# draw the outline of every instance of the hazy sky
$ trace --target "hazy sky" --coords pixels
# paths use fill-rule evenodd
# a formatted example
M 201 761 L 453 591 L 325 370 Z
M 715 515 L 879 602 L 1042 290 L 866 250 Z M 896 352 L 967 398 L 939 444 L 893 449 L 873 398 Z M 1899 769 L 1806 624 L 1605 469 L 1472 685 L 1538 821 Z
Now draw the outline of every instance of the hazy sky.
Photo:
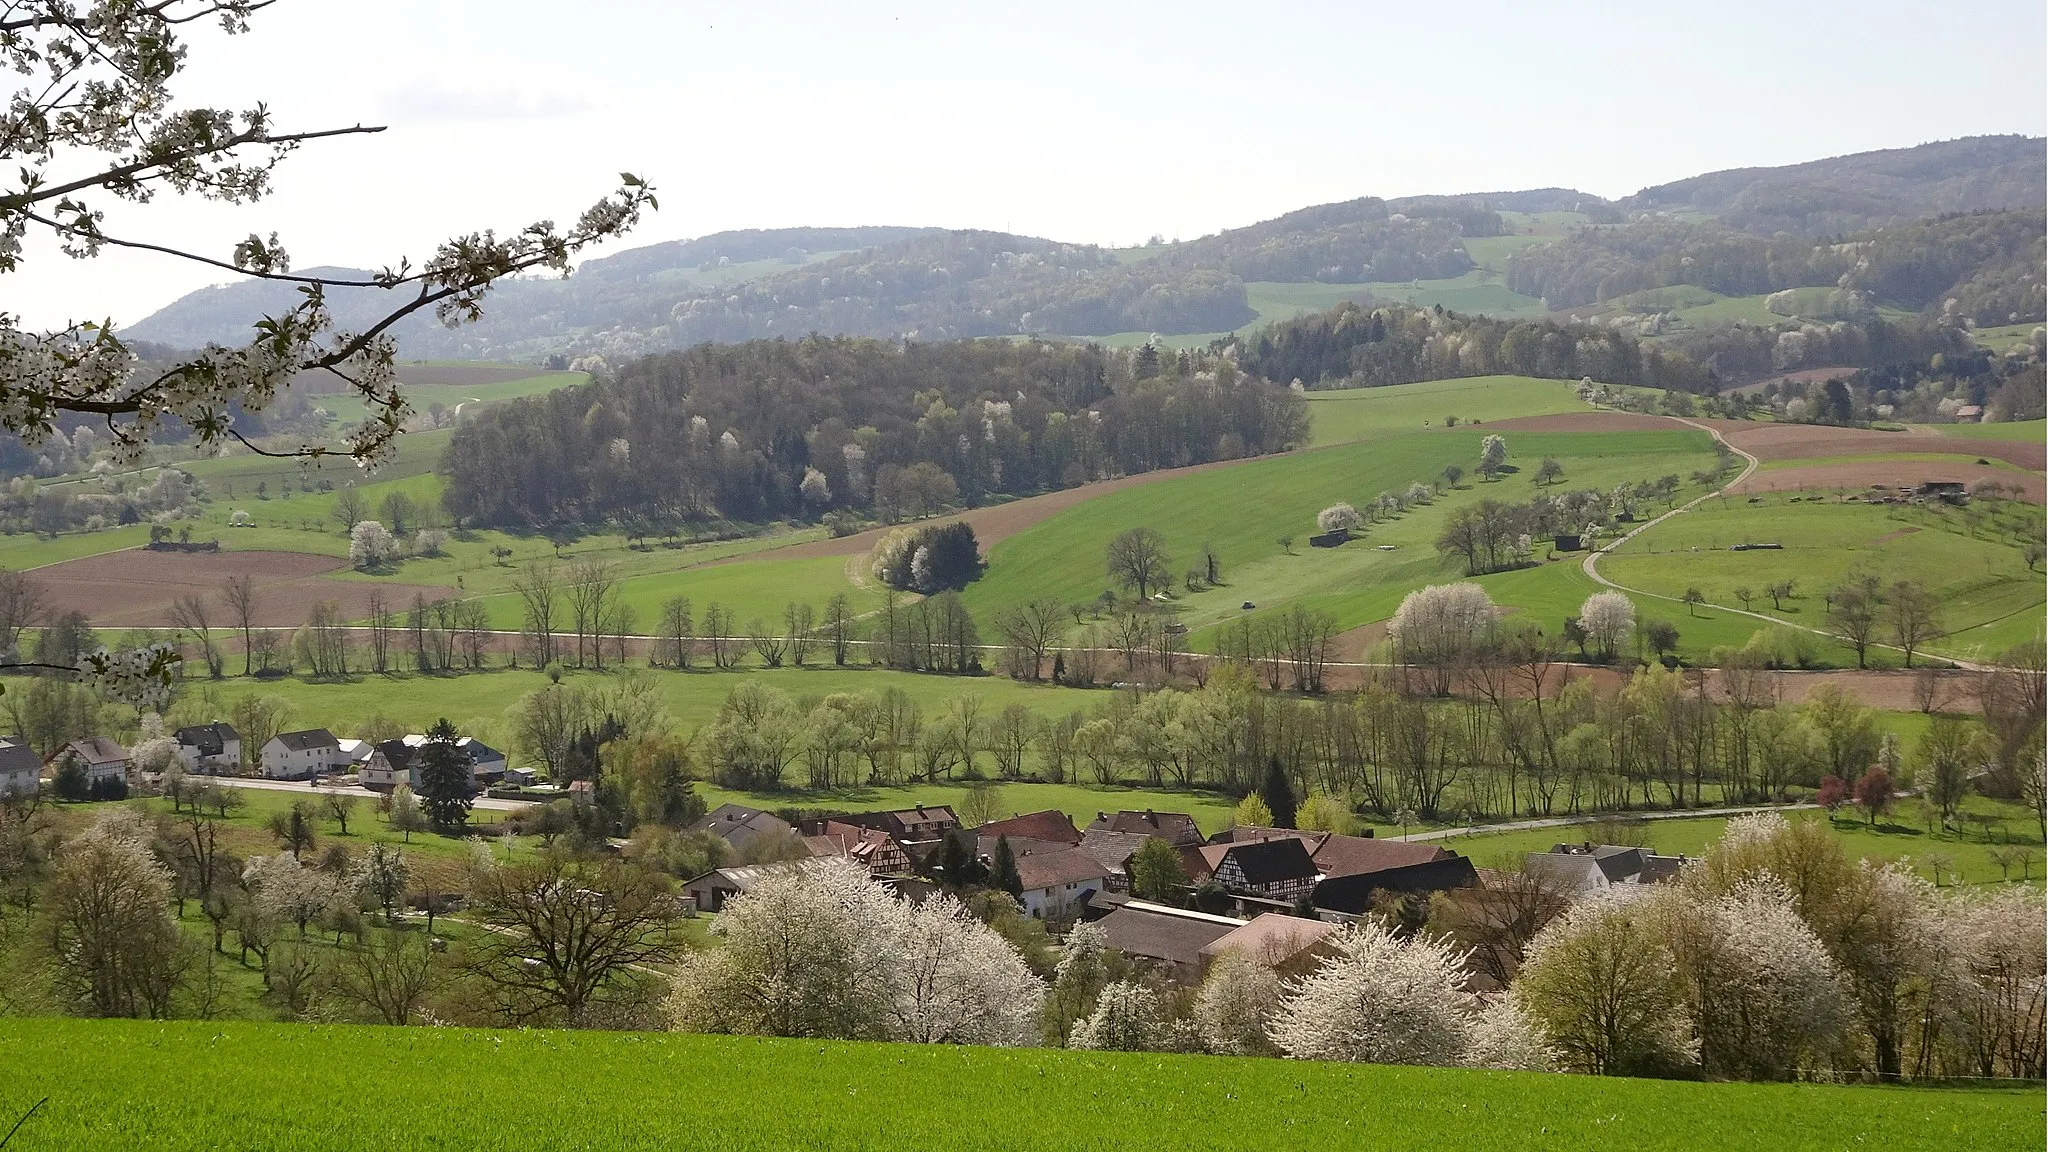
M 873 224 L 985 227 L 1080 241 L 1135 243 L 1154 233 L 1187 238 L 1337 199 L 1568 185 L 1610 197 L 1717 168 L 1776 164 L 1978 133 L 2048 133 L 2041 0 L 1653 3 L 1159 3 L 685 3 L 656 0 L 283 0 L 241 38 L 197 34 L 185 97 L 239 107 L 266 100 L 287 128 L 386 123 L 381 136 L 310 145 L 280 171 L 275 197 L 252 209 L 162 203 L 109 211 L 107 227 L 224 256 L 249 231 L 278 231 L 297 264 L 385 264 L 458 231 L 572 217 L 630 169 L 657 184 L 663 209 L 615 248 L 742 227 Z M 82 264 L 34 247 L 27 269 L 0 279 L 0 306 L 37 325 L 98 316 L 127 322 L 224 275 L 161 257 L 108 256 Z

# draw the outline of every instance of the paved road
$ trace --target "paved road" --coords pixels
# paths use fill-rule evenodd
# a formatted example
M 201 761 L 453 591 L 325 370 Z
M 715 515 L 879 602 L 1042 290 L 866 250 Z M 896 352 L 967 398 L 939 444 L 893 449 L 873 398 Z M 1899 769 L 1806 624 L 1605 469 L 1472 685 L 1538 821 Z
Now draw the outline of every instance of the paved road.
M 315 796 L 324 796 L 338 793 L 359 798 L 373 800 L 380 798 L 382 793 L 351 785 L 317 785 L 306 782 L 256 778 L 208 777 L 204 779 L 235 787 L 271 791 L 292 792 Z M 532 807 L 535 801 L 520 801 L 501 799 L 479 795 L 473 800 L 472 808 L 495 811 L 516 812 Z

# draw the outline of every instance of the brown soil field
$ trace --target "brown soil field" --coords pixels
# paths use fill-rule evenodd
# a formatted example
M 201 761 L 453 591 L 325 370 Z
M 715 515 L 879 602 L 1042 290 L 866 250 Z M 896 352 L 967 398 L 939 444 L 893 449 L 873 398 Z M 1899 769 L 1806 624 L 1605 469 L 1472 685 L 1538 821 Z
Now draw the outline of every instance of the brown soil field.
M 1668 417 L 1616 411 L 1567 413 L 1515 418 L 1497 421 L 1485 427 L 1497 430 L 1520 430 L 1544 432 L 1597 432 L 1651 430 L 1664 431 L 1676 429 L 1683 430 L 1685 426 Z
M 1873 459 L 1759 471 L 1731 490 L 1737 493 L 1757 493 L 1806 489 L 1861 491 L 1877 484 L 1889 489 L 1916 486 L 1927 480 L 1951 480 L 1974 483 L 1980 480 L 1994 480 L 2021 486 L 2024 499 L 2037 504 L 2048 503 L 2048 480 L 2039 473 L 2020 473 L 2009 469 L 1980 465 L 1964 460 L 1954 464 Z
M 1772 461 L 1902 453 L 1955 455 L 1966 464 L 1976 458 L 1999 459 L 2036 472 L 2048 467 L 2048 447 L 2040 443 L 1962 440 L 1926 430 L 1892 432 L 1823 426 L 1714 419 L 1699 421 L 1721 432 L 1731 444 L 1767 462 Z
M 972 527 L 981 546 L 987 548 L 1065 510 L 1093 498 L 1132 487 L 1239 464 L 1246 461 L 1220 461 L 1207 464 L 1156 471 L 1102 481 L 918 522 L 917 526 L 965 521 Z M 839 538 L 813 541 L 710 561 L 706 566 L 763 560 L 783 560 L 855 555 L 870 550 L 890 528 L 878 528 Z
M 268 627 L 295 627 L 304 623 L 309 607 L 324 599 L 338 602 L 344 620 L 365 617 L 371 594 L 381 591 L 389 604 L 409 603 L 417 591 L 437 599 L 454 591 L 440 586 L 342 581 L 328 575 L 346 567 L 341 559 L 310 554 L 262 551 L 205 553 L 152 552 L 138 547 L 36 568 L 52 612 L 81 611 L 99 627 L 171 625 L 171 606 L 182 597 L 195 594 L 207 602 L 219 627 L 229 625 L 229 612 L 220 597 L 228 578 L 245 574 L 255 578 L 258 592 L 257 624 Z

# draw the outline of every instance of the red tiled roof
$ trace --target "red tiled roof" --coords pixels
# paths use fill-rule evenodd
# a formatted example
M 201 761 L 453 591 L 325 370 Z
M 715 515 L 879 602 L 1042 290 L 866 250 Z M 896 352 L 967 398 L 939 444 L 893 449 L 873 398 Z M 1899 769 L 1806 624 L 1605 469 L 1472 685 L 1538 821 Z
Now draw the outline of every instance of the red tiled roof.
M 1070 845 L 1078 845 L 1083 837 L 1067 813 L 1057 810 L 1043 810 L 988 823 L 974 831 L 978 838 L 993 840 L 999 836 L 1046 841 L 1055 841 Z
M 1055 888 L 1064 884 L 1106 879 L 1107 871 L 1094 857 L 1076 848 L 1060 851 L 1034 854 L 1018 858 L 1016 862 L 1023 889 L 1027 891 Z

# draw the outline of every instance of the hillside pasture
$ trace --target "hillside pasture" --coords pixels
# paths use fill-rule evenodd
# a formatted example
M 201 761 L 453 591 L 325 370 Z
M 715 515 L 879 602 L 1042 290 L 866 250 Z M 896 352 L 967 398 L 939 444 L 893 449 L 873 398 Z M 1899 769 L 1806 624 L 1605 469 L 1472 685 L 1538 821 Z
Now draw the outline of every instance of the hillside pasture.
M 2028 444 L 2040 444 L 2048 439 L 2048 420 L 2038 420 L 1986 423 L 1927 425 L 1921 427 L 1941 435 L 1967 440 L 2011 441 Z
M 1622 584 L 1671 597 L 1697 586 L 1712 604 L 1735 606 L 1738 586 L 1753 590 L 1752 610 L 1802 627 L 1827 628 L 1822 594 L 1857 571 L 1875 571 L 1886 581 L 1915 580 L 1934 590 L 1943 607 L 1942 625 L 1950 634 L 1928 650 L 1962 657 L 1985 656 L 2041 633 L 2044 600 L 2040 575 L 2028 568 L 2018 539 L 2041 537 L 2040 512 L 2010 504 L 1997 520 L 1980 506 L 1956 510 L 1941 506 L 1885 506 L 1772 497 L 1757 505 L 1732 499 L 1711 501 L 1644 532 L 1600 561 L 1603 574 Z M 1763 589 L 1782 578 L 1796 580 L 1795 597 L 1775 609 Z M 1780 544 L 1782 548 L 1736 552 L 1730 547 L 1748 543 Z M 1879 661 L 1893 662 L 1892 653 L 1873 653 Z
M 1266 611 L 1299 602 L 1332 611 L 1343 629 L 1388 617 L 1403 595 L 1424 584 L 1456 579 L 1458 570 L 1442 561 L 1432 546 L 1448 510 L 1480 499 L 1527 500 L 1538 491 L 1528 478 L 1536 459 L 1556 456 L 1565 466 L 1564 488 L 1599 487 L 1695 471 L 1712 463 L 1705 434 L 1685 430 L 1604 434 L 1522 433 L 1508 438 L 1513 461 L 1525 470 L 1491 484 L 1471 480 L 1391 521 L 1372 525 L 1340 549 L 1313 549 L 1307 546 L 1319 510 L 1341 499 L 1363 505 L 1379 492 L 1430 481 L 1452 462 L 1472 470 L 1486 426 L 1424 432 L 1252 461 L 1225 471 L 1203 473 L 1095 499 L 1020 533 L 990 550 L 990 571 L 964 594 L 979 616 L 1037 597 L 1073 604 L 1094 600 L 1109 584 L 1101 559 L 1110 538 L 1132 527 L 1149 527 L 1163 534 L 1176 578 L 1172 611 L 1198 634 L 1202 628 L 1239 616 L 1246 600 Z M 1222 586 L 1186 593 L 1177 576 L 1193 566 L 1205 543 L 1221 558 Z M 1278 543 L 1283 534 L 1296 541 L 1288 548 Z
M 1866 1146 L 1912 1152 L 1968 1146 L 1990 1152 L 2039 1146 L 2039 1090 L 1921 1090 L 1809 1084 L 1710 1084 L 1236 1058 L 623 1033 L 273 1024 L 25 1019 L 0 1022 L 0 1045 L 13 1056 L 0 1110 L 17 1116 L 46 1095 L 50 1102 L 22 1127 L 19 1147 L 87 1152 L 145 1147 L 162 1152 L 239 1147 L 322 1149 L 475 1147 L 758 1150 L 791 1148 L 1040 1150 L 1051 1143 L 1106 1152 L 1183 1144 L 1244 1149 L 1403 1147 L 1421 1152 L 1540 1148 L 1622 1152 L 1770 1148 L 1798 1152 Z M 347 1074 L 290 1078 L 290 1087 L 260 1088 L 291 1068 L 345 1069 Z M 478 1085 L 520 1085 L 547 1069 L 551 1091 L 475 1090 Z M 714 1084 L 719 1107 L 704 1106 Z
M 407 399 L 418 414 L 428 414 L 435 406 L 460 414 L 491 403 L 541 394 L 588 381 L 587 373 L 538 371 L 532 368 L 501 368 L 486 365 L 464 366 L 401 366 L 398 370 L 399 381 L 407 385 Z M 334 415 L 341 423 L 359 422 L 368 414 L 366 405 L 356 393 L 352 392 L 311 396 L 307 399 Z M 485 370 L 473 373 L 460 370 L 466 366 Z
M 1307 392 L 1314 446 L 1353 442 L 1442 427 L 1446 417 L 1456 417 L 1461 423 L 1492 422 L 1558 413 L 1587 413 L 1591 407 L 1578 399 L 1574 383 L 1517 376 L 1488 376 L 1371 388 L 1319 390 Z M 1666 421 L 1658 427 L 1674 427 Z

